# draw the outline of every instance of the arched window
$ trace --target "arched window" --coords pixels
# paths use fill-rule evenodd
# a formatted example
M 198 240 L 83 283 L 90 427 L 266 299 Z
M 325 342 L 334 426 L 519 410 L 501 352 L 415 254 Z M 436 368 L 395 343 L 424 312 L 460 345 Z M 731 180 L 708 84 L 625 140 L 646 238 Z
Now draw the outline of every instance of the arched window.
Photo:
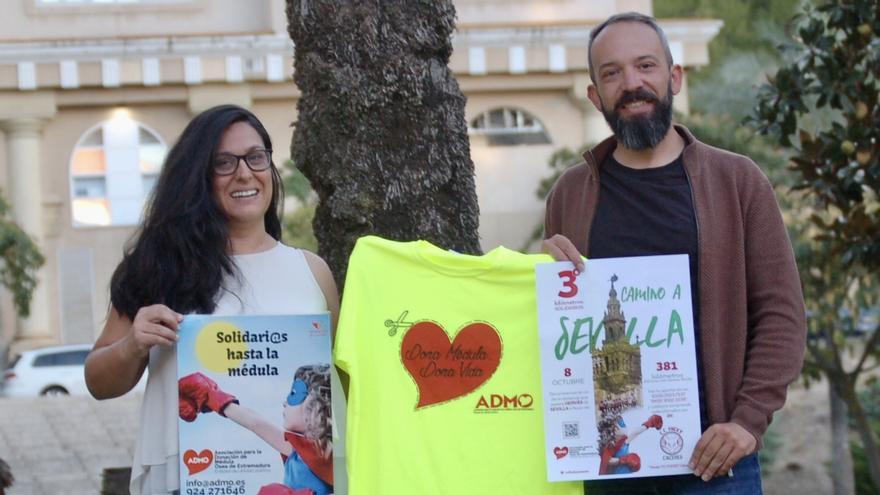
M 168 148 L 157 134 L 124 114 L 104 122 L 87 131 L 81 138 L 72 155 L 70 167 L 72 214 L 73 225 L 77 227 L 134 225 L 139 221 L 144 201 L 154 186 Z
M 471 135 L 486 135 L 489 145 L 502 146 L 525 144 L 549 144 L 551 141 L 542 123 L 531 114 L 523 110 L 512 108 L 497 108 L 482 113 L 472 120 L 468 130 Z

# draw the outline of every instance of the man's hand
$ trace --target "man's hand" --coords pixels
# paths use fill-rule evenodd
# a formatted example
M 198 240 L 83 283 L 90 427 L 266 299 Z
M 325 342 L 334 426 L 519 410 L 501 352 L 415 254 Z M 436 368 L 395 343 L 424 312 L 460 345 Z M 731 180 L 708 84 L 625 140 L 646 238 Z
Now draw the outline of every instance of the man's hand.
M 688 465 L 696 476 L 700 476 L 704 481 L 708 481 L 717 476 L 726 475 L 729 471 L 741 458 L 754 452 L 757 444 L 755 437 L 741 426 L 733 422 L 714 424 L 704 432 L 697 444 Z
M 580 253 L 570 240 L 566 237 L 560 234 L 556 234 L 548 239 L 545 239 L 542 244 L 542 250 L 550 255 L 557 261 L 570 261 L 574 263 L 576 272 L 581 273 L 584 269 L 584 263 Z

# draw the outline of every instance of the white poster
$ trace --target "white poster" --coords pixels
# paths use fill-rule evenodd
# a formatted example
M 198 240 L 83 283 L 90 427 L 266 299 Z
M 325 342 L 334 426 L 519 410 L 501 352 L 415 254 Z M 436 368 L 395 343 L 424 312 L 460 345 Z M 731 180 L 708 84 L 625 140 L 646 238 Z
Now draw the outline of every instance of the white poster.
M 688 259 L 686 255 L 673 255 L 587 260 L 584 272 L 575 277 L 570 261 L 536 265 L 537 292 L 548 480 L 558 481 L 646 477 L 690 473 L 687 464 L 701 433 L 695 344 Z
M 330 388 L 330 314 L 310 315 L 246 316 L 186 316 L 180 327 L 178 347 L 179 438 L 181 495 L 332 494 L 333 488 Z

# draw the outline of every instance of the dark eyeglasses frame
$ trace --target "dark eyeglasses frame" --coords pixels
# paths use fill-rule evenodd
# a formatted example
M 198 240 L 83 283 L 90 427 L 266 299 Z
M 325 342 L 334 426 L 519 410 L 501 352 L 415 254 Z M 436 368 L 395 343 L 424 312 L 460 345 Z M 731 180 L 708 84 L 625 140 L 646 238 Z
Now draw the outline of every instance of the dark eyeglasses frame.
M 212 171 L 215 175 L 222 176 L 226 176 L 235 174 L 241 161 L 244 161 L 246 165 L 251 171 L 256 172 L 264 171 L 270 168 L 272 164 L 272 150 L 270 149 L 258 148 L 260 149 L 254 149 L 243 155 L 238 155 L 231 153 L 220 153 L 217 155 L 222 155 L 234 157 L 236 160 L 236 165 L 232 170 L 226 173 L 217 172 L 216 164 L 212 161 Z M 247 155 L 258 151 L 267 153 L 267 167 L 263 168 L 254 168 L 251 163 L 247 159 Z

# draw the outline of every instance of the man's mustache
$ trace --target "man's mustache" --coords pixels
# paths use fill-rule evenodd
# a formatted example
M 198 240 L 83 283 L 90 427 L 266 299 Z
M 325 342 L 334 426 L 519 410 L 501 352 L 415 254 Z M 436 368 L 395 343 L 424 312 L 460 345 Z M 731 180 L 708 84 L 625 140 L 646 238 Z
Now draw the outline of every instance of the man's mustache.
M 651 103 L 658 103 L 659 99 L 656 95 L 644 89 L 639 89 L 634 91 L 628 91 L 622 94 L 622 95 L 615 105 L 615 111 L 619 111 L 627 104 L 637 101 L 645 101 Z

